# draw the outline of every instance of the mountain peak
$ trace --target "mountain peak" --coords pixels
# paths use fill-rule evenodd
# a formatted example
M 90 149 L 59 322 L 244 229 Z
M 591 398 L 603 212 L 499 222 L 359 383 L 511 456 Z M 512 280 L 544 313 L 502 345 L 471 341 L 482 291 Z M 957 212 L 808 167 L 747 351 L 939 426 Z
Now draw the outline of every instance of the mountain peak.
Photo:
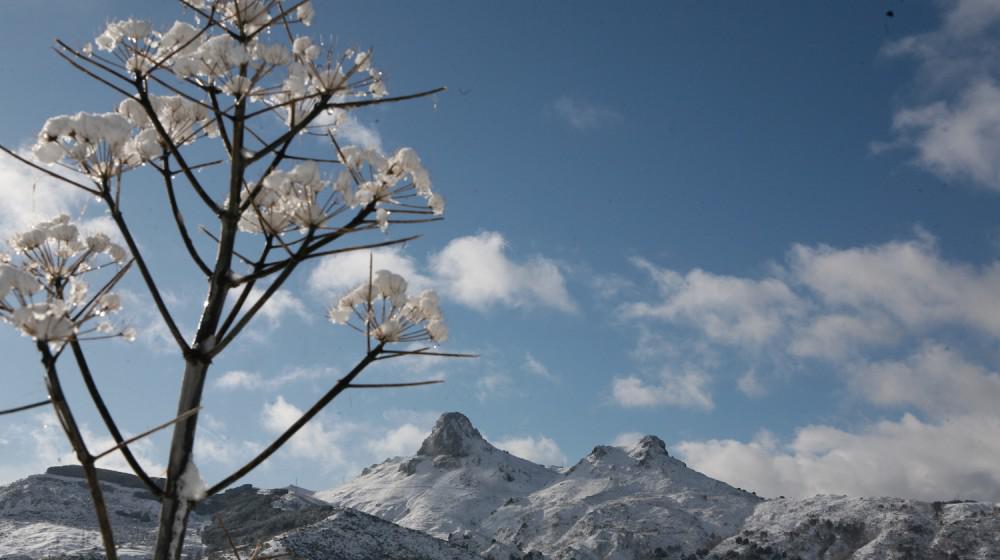
M 630 455 L 637 458 L 643 458 L 656 455 L 665 456 L 670 456 L 666 449 L 666 445 L 664 441 L 655 435 L 648 435 L 641 438 L 629 451 Z
M 437 421 L 431 433 L 423 442 L 417 455 L 432 456 L 446 455 L 455 456 L 466 456 L 476 447 L 486 443 L 480 433 L 472 424 L 466 416 L 458 412 L 450 412 L 442 415 Z

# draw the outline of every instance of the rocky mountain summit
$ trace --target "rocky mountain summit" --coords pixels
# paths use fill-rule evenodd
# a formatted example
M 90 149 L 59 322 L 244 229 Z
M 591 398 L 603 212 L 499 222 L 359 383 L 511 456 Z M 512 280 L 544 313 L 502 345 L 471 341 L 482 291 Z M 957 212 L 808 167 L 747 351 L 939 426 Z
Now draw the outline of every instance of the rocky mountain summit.
M 364 470 L 358 478 L 318 494 L 294 486 L 264 491 L 245 484 L 202 502 L 192 516 L 184 557 L 190 560 L 234 558 L 215 516 L 221 517 L 236 543 L 303 560 L 560 560 L 719 559 L 992 560 L 1000 558 L 1000 504 L 977 502 L 922 502 L 893 498 L 854 498 L 824 495 L 798 500 L 782 498 L 766 500 L 696 472 L 669 454 L 663 440 L 648 435 L 629 447 L 599 446 L 570 468 L 544 467 L 492 446 L 462 413 L 444 414 L 414 456 L 392 458 Z M 0 487 L 0 560 L 100 558 L 99 538 L 89 498 L 79 467 L 65 466 Z M 122 559 L 148 558 L 159 506 L 133 476 L 105 470 L 101 474 Z

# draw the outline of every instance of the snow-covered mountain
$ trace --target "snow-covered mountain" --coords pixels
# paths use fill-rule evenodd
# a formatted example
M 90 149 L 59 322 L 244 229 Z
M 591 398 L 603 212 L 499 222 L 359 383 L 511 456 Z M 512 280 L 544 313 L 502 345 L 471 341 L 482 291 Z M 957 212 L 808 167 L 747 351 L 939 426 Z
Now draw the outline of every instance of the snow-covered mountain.
M 497 542 L 520 552 L 538 551 L 551 558 L 628 558 L 651 557 L 659 551 L 691 554 L 735 534 L 762 499 L 696 472 L 668 454 L 663 441 L 651 435 L 644 438 L 630 449 L 601 446 L 568 470 L 548 468 L 517 458 L 490 445 L 461 413 L 448 413 L 441 417 L 414 457 L 393 458 L 365 470 L 357 479 L 316 496 L 331 503 L 364 511 L 410 528 L 425 531 L 481 552 L 494 549 Z
M 202 502 L 193 514 L 185 551 L 186 559 L 231 559 L 226 537 L 214 518 L 221 517 L 238 545 L 259 546 L 269 555 L 285 552 L 299 560 L 466 560 L 713 559 L 1000 560 L 1000 504 L 973 502 L 922 502 L 891 498 L 850 498 L 839 496 L 765 500 L 694 471 L 668 454 L 663 441 L 650 435 L 628 448 L 599 446 L 571 468 L 542 467 L 491 446 L 462 414 L 450 413 L 442 416 L 415 456 L 394 458 L 373 466 L 343 486 L 315 494 L 295 486 L 264 491 L 245 484 Z M 100 559 L 100 543 L 88 493 L 78 467 L 57 467 L 0 488 L 0 560 L 53 558 Z M 122 559 L 149 558 L 159 506 L 133 476 L 104 470 L 101 475 Z
M 235 544 L 248 546 L 242 557 L 257 544 L 270 555 L 286 551 L 299 560 L 476 560 L 480 556 L 420 532 L 409 530 L 365 513 L 333 506 L 315 498 L 309 491 L 294 486 L 266 491 L 245 485 L 233 488 L 200 504 L 191 516 L 183 557 L 190 560 L 236 558 L 230 552 L 227 537 L 216 521 L 216 516 L 221 517 Z M 93 560 L 103 558 L 101 542 L 89 494 L 79 467 L 51 467 L 45 474 L 35 475 L 0 488 L 0 560 L 70 559 Z M 125 560 L 149 559 L 154 541 L 159 505 L 135 477 L 130 474 L 101 470 L 100 477 L 119 548 L 119 557 Z
M 365 469 L 358 478 L 332 490 L 317 493 L 317 497 L 333 504 L 360 510 L 404 526 L 446 539 L 453 532 L 477 527 L 506 503 L 514 499 L 523 498 L 554 483 L 563 477 L 559 471 L 538 465 L 496 448 L 484 439 L 465 416 L 459 413 L 447 413 L 442 416 L 415 456 L 391 459 Z

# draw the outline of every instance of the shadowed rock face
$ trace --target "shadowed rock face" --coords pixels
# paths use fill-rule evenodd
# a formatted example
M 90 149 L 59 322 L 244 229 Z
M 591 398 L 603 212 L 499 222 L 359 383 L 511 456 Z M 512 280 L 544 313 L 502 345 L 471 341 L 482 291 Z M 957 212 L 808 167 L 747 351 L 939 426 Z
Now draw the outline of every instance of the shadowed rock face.
M 466 456 L 474 449 L 486 443 L 479 432 L 472 424 L 466 416 L 457 412 L 450 412 L 441 416 L 436 423 L 431 433 L 424 441 L 417 454 L 432 457 L 445 455 L 459 457 Z

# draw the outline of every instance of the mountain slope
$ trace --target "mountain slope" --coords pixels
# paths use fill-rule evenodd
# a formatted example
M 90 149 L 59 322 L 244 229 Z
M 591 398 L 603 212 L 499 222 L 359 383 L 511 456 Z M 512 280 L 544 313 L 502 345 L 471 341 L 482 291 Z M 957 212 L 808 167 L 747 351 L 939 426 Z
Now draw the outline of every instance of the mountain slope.
M 353 508 L 444 539 L 453 532 L 478 525 L 511 498 L 523 497 L 549 485 L 561 476 L 558 472 L 516 457 L 489 444 L 464 416 L 458 413 L 449 413 L 442 416 L 415 456 L 403 458 L 394 458 L 368 468 L 356 479 L 334 489 L 317 493 L 317 497 L 339 506 Z
M 537 551 L 556 558 L 630 558 L 654 555 L 658 549 L 689 553 L 712 545 L 735 533 L 761 499 L 688 469 L 685 464 L 669 456 L 661 439 L 649 435 L 629 450 L 601 445 L 571 469 L 549 469 L 515 457 L 488 444 L 463 414 L 449 413 L 441 417 L 415 457 L 394 458 L 365 470 L 357 479 L 316 496 L 337 505 L 354 508 L 415 529 L 426 531 L 480 552 L 496 550 L 496 541 L 515 551 Z

